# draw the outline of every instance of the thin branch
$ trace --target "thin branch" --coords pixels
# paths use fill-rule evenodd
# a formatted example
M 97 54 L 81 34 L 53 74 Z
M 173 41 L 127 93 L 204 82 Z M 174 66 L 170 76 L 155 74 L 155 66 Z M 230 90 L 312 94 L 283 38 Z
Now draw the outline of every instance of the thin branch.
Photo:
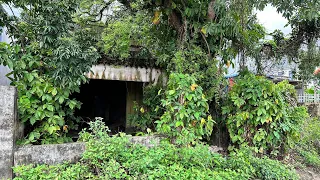
M 204 34 L 200 31 L 200 33 L 202 36 L 206 44 L 208 50 L 208 54 L 210 58 L 211 56 L 211 54 L 209 45 Z
M 98 14 L 99 16 L 98 20 L 89 20 L 92 22 L 97 22 L 101 21 L 103 16 L 103 12 L 108 8 L 110 4 L 108 4 L 102 8 L 99 12 Z
M 7 4 L 15 19 L 17 22 L 17 17 L 16 17 L 14 12 L 10 5 L 8 4 Z

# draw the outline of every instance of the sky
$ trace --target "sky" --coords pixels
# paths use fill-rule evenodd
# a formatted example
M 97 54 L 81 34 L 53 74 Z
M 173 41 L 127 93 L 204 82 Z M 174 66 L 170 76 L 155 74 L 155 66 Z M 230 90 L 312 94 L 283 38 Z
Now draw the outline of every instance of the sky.
M 291 32 L 291 28 L 290 26 L 286 27 L 284 27 L 288 22 L 281 14 L 277 13 L 276 8 L 275 8 L 270 5 L 269 5 L 262 11 L 258 11 L 257 13 L 257 17 L 259 21 L 266 29 L 268 33 L 270 33 L 277 29 L 279 29 L 286 35 L 290 33 Z

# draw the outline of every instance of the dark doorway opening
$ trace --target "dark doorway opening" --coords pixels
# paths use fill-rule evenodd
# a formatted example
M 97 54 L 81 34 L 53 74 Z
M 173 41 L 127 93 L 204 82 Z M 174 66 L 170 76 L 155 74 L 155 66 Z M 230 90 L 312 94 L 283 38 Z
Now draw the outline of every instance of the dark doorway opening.
M 95 119 L 95 117 L 101 117 L 105 123 L 110 129 L 114 133 L 121 132 L 125 131 L 126 123 L 126 109 L 127 101 L 126 103 L 127 95 L 127 85 L 125 81 L 121 81 L 101 80 L 91 79 L 88 84 L 81 85 L 80 89 L 80 93 L 76 93 L 73 97 L 82 102 L 81 109 L 76 111 L 75 115 L 81 118 L 83 122 L 80 126 L 79 129 L 86 127 L 88 122 Z

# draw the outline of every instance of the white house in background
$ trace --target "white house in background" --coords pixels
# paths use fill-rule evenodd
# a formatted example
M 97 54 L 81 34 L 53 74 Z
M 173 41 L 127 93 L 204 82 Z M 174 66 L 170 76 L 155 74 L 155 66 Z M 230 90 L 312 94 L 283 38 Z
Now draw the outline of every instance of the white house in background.
M 7 74 L 11 71 L 8 67 L 0 65 L 0 85 L 6 85 L 4 86 L 10 85 L 10 81 L 11 82 L 6 76 L 6 74 Z M 10 42 L 7 34 L 6 33 L 6 28 L 4 28 L 0 27 L 2 30 L 2 31 L 0 35 L 0 42 L 4 42 L 8 43 Z
M 268 78 L 274 82 L 277 83 L 284 80 L 288 80 L 290 84 L 294 85 L 298 96 L 298 102 L 302 103 L 316 100 L 316 98 L 305 97 L 304 88 L 302 82 L 298 80 L 298 79 L 294 77 L 294 71 L 295 73 L 298 69 L 298 65 L 294 63 L 290 63 L 287 59 L 284 59 L 280 61 L 282 62 L 276 63 L 272 63 L 271 61 L 267 61 L 263 62 L 262 67 L 263 65 L 263 74 Z M 234 61 L 235 66 L 233 67 L 230 66 L 228 69 L 228 74 L 224 77 L 228 78 L 237 76 L 240 69 L 239 66 L 239 60 L 237 57 Z M 248 59 L 246 63 L 246 66 L 250 72 L 256 73 L 256 66 L 253 60 Z M 304 99 L 308 98 L 308 100 Z
M 294 72 L 298 69 L 298 65 L 294 63 L 290 63 L 286 58 L 285 58 L 278 63 L 276 63 L 267 60 L 263 62 L 262 63 L 263 74 L 267 77 L 279 79 L 296 80 L 297 80 L 294 76 Z M 233 67 L 229 66 L 227 76 L 232 76 L 232 74 L 237 74 L 240 69 L 239 64 L 240 64 L 238 56 L 233 60 L 233 62 L 235 66 Z M 249 71 L 256 73 L 256 66 L 254 60 L 248 58 L 245 64 Z

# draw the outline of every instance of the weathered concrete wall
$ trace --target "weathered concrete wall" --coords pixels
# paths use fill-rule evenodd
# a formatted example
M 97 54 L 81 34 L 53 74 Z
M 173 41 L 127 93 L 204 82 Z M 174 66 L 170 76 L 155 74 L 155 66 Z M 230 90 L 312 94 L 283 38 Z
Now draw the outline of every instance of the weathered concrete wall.
M 154 147 L 155 145 L 159 145 L 160 141 L 163 138 L 159 136 L 133 136 L 131 137 L 130 138 L 130 142 L 134 144 L 139 144 L 143 145 L 147 147 Z
M 67 143 L 63 144 L 41 145 L 35 145 L 21 146 L 16 148 L 14 155 L 14 165 L 42 164 L 46 164 L 51 165 L 57 164 L 65 162 L 77 162 L 81 157 L 85 150 L 85 143 Z M 129 141 L 134 144 L 140 144 L 150 148 L 159 145 L 160 141 L 163 137 L 159 136 L 129 136 Z M 215 146 L 209 146 L 209 150 L 213 152 L 218 152 L 223 149 Z M 0 173 L 0 180 L 2 177 Z
M 15 141 L 15 137 L 16 117 L 16 90 L 14 87 L 8 86 L 0 86 L 0 179 L 11 179 L 12 177 L 12 170 L 11 168 L 13 164 L 13 153 Z
M 18 165 L 37 164 L 47 164 L 52 165 L 61 163 L 66 162 L 77 162 L 81 157 L 81 156 L 85 150 L 85 143 L 77 142 L 79 143 L 50 144 L 52 145 L 33 145 L 21 146 L 17 147 L 14 153 L 14 166 Z M 129 138 L 130 142 L 134 144 L 139 144 L 143 145 L 147 147 L 152 147 L 159 144 L 161 137 L 153 136 L 133 136 Z
M 35 145 L 21 146 L 17 148 L 14 154 L 14 165 L 29 164 L 47 164 L 51 165 L 66 162 L 64 161 L 72 162 L 76 162 L 80 159 L 82 154 L 85 150 L 85 143 L 67 143 L 63 144 L 41 145 Z

